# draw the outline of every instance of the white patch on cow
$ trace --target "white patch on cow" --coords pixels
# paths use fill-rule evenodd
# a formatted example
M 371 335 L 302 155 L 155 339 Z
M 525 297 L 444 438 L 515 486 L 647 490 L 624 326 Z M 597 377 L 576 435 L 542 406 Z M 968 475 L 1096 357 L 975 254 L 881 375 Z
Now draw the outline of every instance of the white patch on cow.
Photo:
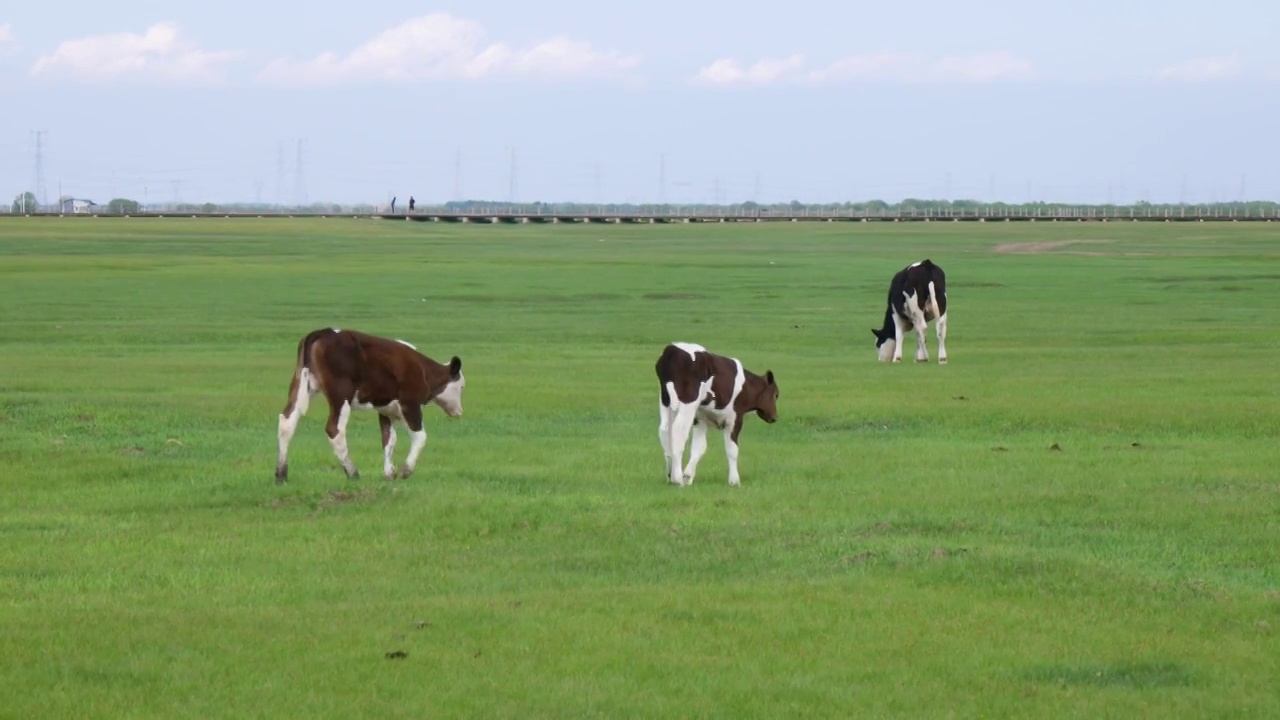
M 924 261 L 922 260 L 923 261 L 918 261 L 908 266 L 908 269 L 918 267 Z
M 346 433 L 346 428 L 351 412 L 351 403 L 344 401 L 338 415 L 336 434 L 330 440 L 332 446 L 335 453 L 349 477 L 355 477 L 359 474 L 349 455 Z
M 466 383 L 464 374 L 460 374 L 459 378 L 448 383 L 445 387 L 432 401 L 448 415 L 454 417 L 463 415 L 462 396 Z
M 395 341 L 403 345 L 412 349 L 417 350 L 415 346 L 403 340 L 397 338 Z
M 685 474 L 682 467 L 684 452 L 700 406 L 707 398 L 713 395 L 711 388 L 714 376 L 700 383 L 695 399 L 690 402 L 683 402 L 676 393 L 674 382 L 666 382 L 666 391 L 671 405 L 660 408 L 660 421 L 659 432 L 663 445 L 667 476 L 672 484 L 683 486 Z
M 907 316 L 907 320 L 911 325 L 917 341 L 916 362 L 927 362 L 928 358 L 925 337 L 927 326 L 926 314 L 917 295 L 913 292 L 909 294 L 905 293 L 904 310 Z M 895 348 L 894 361 L 898 363 L 901 359 L 903 329 L 899 323 L 895 322 L 895 326 L 899 328 L 897 335 L 897 347 Z
M 320 389 L 315 378 L 305 366 L 299 369 L 298 385 L 293 402 L 293 408 L 289 415 L 280 414 L 278 424 L 278 470 L 286 466 L 288 447 L 298 427 L 301 417 L 307 413 L 311 399 Z
M 686 352 L 691 358 L 695 358 L 697 352 L 706 352 L 705 347 L 693 343 L 677 342 L 673 342 L 672 345 Z
M 944 313 L 937 319 L 935 327 L 938 343 L 938 360 L 939 364 L 947 364 L 947 355 L 945 343 L 947 328 L 947 315 Z
M 897 344 L 894 339 L 886 339 L 878 348 L 878 361 L 883 362 L 888 361 L 895 356 L 895 351 Z M 897 360 L 893 360 L 896 362 L 900 360 L 900 355 Z
M 413 472 L 416 466 L 418 459 L 424 448 L 427 441 L 427 433 L 424 425 L 423 429 L 416 431 L 410 430 L 410 447 L 404 468 L 401 474 L 402 478 L 408 478 Z
M 745 385 L 745 371 L 741 362 L 734 357 L 735 374 L 732 392 L 723 409 L 712 404 L 702 405 L 706 400 L 715 397 L 711 387 L 714 376 L 701 384 L 694 402 L 684 403 L 676 396 L 674 383 L 668 382 L 666 386 L 668 396 L 671 400 L 671 407 L 661 406 L 659 433 L 662 443 L 669 481 L 676 485 L 691 485 L 696 477 L 697 466 L 707 450 L 707 432 L 709 427 L 715 427 L 723 432 L 729 469 L 729 485 L 739 485 L 737 444 L 730 439 L 738 416 L 733 406 Z M 681 469 L 686 443 L 690 445 L 688 463 Z
M 388 438 L 384 448 L 384 477 L 388 480 L 394 480 L 396 476 L 396 469 L 392 458 L 397 439 L 397 435 L 394 426 L 388 428 Z
M 341 329 L 337 327 L 331 327 L 330 329 L 335 333 L 340 333 Z

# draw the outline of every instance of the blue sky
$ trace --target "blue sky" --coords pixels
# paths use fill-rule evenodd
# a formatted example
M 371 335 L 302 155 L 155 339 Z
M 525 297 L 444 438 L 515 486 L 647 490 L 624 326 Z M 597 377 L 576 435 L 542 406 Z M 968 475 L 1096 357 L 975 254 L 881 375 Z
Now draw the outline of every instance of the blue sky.
M 1280 169 L 1271 139 L 1280 119 L 1280 43 L 1268 42 L 1280 18 L 1280 5 L 1232 0 L 1210 3 L 1077 0 L 1074 4 L 995 0 L 882 2 L 875 4 L 649 1 L 643 4 L 477 0 L 465 3 L 187 3 L 124 1 L 78 7 L 9 2 L 0 17 L 0 192 L 6 199 L 34 185 L 36 130 L 44 130 L 46 195 L 164 200 L 385 202 L 393 194 L 428 202 L 464 198 L 509 199 L 529 201 L 811 201 L 942 196 L 1007 200 L 1202 202 L 1248 198 L 1280 199 Z M 301 188 L 295 160 L 302 141 Z

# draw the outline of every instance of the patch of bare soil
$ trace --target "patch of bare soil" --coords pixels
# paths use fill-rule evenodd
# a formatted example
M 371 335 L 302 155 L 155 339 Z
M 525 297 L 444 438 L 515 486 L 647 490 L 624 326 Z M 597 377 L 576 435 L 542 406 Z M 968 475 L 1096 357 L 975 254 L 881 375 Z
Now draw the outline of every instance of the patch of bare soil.
M 1109 240 L 1076 239 L 1070 240 L 1040 241 L 1015 243 L 1007 243 L 996 246 L 994 252 L 1004 254 L 1042 254 L 1077 244 L 1105 244 L 1113 241 Z

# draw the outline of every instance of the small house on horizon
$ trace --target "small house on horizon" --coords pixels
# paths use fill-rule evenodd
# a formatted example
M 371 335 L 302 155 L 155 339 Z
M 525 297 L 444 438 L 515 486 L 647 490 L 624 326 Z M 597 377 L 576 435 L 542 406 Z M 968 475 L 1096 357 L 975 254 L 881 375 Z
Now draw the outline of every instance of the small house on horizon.
M 93 212 L 93 208 L 98 207 L 97 203 L 90 200 L 71 197 L 65 197 L 60 200 L 59 212 L 66 214 L 81 214 Z

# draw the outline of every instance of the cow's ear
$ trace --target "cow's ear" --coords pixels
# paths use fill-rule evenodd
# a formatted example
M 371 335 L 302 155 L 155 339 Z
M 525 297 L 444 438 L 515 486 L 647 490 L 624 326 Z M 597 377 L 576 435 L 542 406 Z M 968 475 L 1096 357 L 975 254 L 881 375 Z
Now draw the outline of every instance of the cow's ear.
M 766 370 L 766 380 L 767 384 L 771 386 L 775 385 L 775 379 L 774 375 L 771 370 Z
M 455 379 L 460 376 L 462 366 L 462 362 L 460 358 L 454 355 L 451 360 L 449 366 L 451 376 Z

